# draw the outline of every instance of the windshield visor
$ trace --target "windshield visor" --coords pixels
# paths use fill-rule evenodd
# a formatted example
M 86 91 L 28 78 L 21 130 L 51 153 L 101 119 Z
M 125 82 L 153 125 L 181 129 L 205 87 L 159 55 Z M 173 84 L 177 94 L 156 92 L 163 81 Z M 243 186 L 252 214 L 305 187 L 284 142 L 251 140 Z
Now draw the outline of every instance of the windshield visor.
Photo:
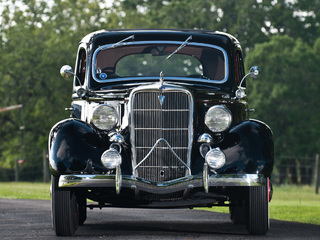
M 213 81 L 223 83 L 227 78 L 227 58 L 225 52 L 222 48 L 216 46 L 190 43 L 175 53 L 172 54 L 181 44 L 180 42 L 174 43 L 161 43 L 149 42 L 139 43 L 135 42 L 116 47 L 112 47 L 112 45 L 106 45 L 99 48 L 94 52 L 92 68 L 92 74 L 95 81 L 100 82 L 111 82 L 125 80 L 138 77 L 141 78 L 158 78 L 161 71 L 164 75 L 166 77 L 198 79 L 200 81 Z M 168 60 L 167 57 L 171 54 L 172 55 Z

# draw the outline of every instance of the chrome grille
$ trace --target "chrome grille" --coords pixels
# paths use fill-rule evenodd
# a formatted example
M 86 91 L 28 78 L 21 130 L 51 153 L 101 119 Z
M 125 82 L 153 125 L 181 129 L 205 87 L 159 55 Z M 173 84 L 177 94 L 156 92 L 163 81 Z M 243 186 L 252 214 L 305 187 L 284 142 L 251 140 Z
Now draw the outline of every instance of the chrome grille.
M 164 91 L 156 90 L 137 91 L 132 96 L 132 102 L 131 123 L 133 162 L 136 175 L 150 181 L 168 181 L 185 176 L 190 170 L 191 134 L 192 132 L 192 98 L 189 92 L 180 90 L 167 89 Z

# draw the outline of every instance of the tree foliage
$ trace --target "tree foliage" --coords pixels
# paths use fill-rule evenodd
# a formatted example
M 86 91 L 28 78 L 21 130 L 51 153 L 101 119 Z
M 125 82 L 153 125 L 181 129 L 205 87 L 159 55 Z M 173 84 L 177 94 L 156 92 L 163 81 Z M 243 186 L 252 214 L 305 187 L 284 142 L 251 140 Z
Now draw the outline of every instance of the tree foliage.
M 289 35 L 295 39 L 300 38 L 311 45 L 320 33 L 319 22 L 320 24 L 320 5 L 318 0 L 298 0 L 294 1 L 282 0 L 248 0 L 244 1 L 234 0 L 204 0 L 200 1 L 196 0 L 121 0 L 117 6 L 117 12 L 122 12 L 120 20 L 122 27 L 132 28 L 136 27 L 149 28 L 193 28 L 211 30 L 217 30 L 227 32 L 237 37 L 247 49 L 253 48 L 256 43 L 261 43 L 269 40 L 272 35 L 277 34 Z
M 268 42 L 256 45 L 254 50 L 250 51 L 247 57 L 247 66 L 255 64 L 263 66 L 262 77 L 260 77 L 264 80 L 250 81 L 249 86 L 249 91 L 251 91 L 250 100 L 252 106 L 257 108 L 255 116 L 269 123 L 274 132 L 277 155 L 313 155 L 319 151 L 319 138 L 320 130 L 317 126 L 319 122 L 320 114 L 317 110 L 319 103 L 319 99 L 318 94 L 320 90 L 319 78 L 320 72 L 318 65 L 320 61 L 319 55 L 316 51 L 320 37 L 313 47 L 305 43 L 300 39 L 295 40 L 294 38 L 287 36 L 275 36 Z
M 42 151 L 46 148 L 48 135 L 50 129 L 54 123 L 63 118 L 68 117 L 68 113 L 64 112 L 64 108 L 70 105 L 71 82 L 63 81 L 59 74 L 60 67 L 65 64 L 73 65 L 75 60 L 78 41 L 88 33 L 103 28 L 112 28 L 116 27 L 108 22 L 108 8 L 100 6 L 99 1 L 73 0 L 64 1 L 60 0 L 52 2 L 31 0 L 32 1 L 14 1 L 9 5 L 4 5 L 1 18 L 1 25 L 0 84 L 0 107 L 23 104 L 23 108 L 25 127 L 25 139 L 21 138 L 20 125 L 20 115 L 18 111 L 4 112 L 0 114 L 1 136 L 0 157 L 2 166 L 12 167 L 16 159 L 27 158 L 31 163 L 42 161 Z M 25 142 L 25 157 L 21 150 Z

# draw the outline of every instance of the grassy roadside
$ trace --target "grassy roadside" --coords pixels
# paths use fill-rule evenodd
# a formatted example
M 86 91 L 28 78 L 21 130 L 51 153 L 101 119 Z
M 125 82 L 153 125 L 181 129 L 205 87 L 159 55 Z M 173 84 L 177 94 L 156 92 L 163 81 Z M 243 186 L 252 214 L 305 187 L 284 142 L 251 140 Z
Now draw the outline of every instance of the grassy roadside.
M 269 208 L 270 218 L 280 220 L 300 222 L 304 223 L 320 225 L 320 194 L 316 195 L 314 192 L 314 187 L 308 186 L 285 186 L 274 186 L 274 189 L 272 201 L 270 203 Z M 228 213 L 230 208 L 226 207 L 214 207 L 205 210 L 220 212 Z
M 314 188 L 310 186 L 275 186 L 274 191 L 273 198 L 270 204 L 270 218 L 280 220 L 293 221 L 320 225 L 320 194 L 316 195 L 314 192 Z M 41 199 L 50 200 L 50 184 L 46 183 L 4 182 L 0 182 L 0 198 L 15 199 Z M 216 207 L 205 209 L 206 210 L 220 212 L 227 212 L 229 211 L 227 207 Z
M 40 183 L 20 182 L 0 182 L 0 198 L 13 199 L 36 199 L 49 200 L 50 198 L 50 183 Z
M 271 218 L 279 219 L 283 220 L 300 222 L 320 225 L 320 194 L 316 195 L 314 191 L 314 187 L 308 186 L 295 187 L 287 186 L 283 186 L 279 188 L 275 187 L 274 199 L 275 201 L 272 200 L 270 204 L 270 214 Z

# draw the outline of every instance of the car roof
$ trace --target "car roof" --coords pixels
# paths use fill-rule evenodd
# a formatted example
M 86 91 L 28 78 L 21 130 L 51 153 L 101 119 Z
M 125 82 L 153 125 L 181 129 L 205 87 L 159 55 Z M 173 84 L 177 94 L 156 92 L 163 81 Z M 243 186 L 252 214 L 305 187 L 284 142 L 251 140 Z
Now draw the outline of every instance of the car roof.
M 193 29 L 107 29 L 93 32 L 87 35 L 82 39 L 80 43 L 91 43 L 96 42 L 98 45 L 112 43 L 123 40 L 126 37 L 132 35 L 136 36 L 134 41 L 153 40 L 164 40 L 179 41 L 183 41 L 192 34 L 193 41 L 198 42 L 202 42 L 210 44 L 226 45 L 231 44 L 240 46 L 239 41 L 233 36 L 224 32 L 203 30 Z

